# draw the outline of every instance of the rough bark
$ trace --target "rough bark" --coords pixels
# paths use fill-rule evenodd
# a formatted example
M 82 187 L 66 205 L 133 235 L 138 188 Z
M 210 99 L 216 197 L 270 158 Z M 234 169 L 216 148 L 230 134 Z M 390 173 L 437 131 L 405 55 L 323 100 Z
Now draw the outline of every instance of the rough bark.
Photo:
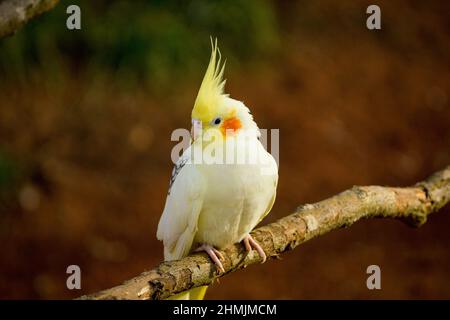
M 57 4 L 59 0 L 0 0 L 0 39 L 12 34 L 31 19 L 51 9 Z
M 411 187 L 401 188 L 374 186 L 356 186 L 330 198 L 314 204 L 301 205 L 294 213 L 268 225 L 255 229 L 251 234 L 261 245 L 268 257 L 274 258 L 306 241 L 335 229 L 349 226 L 361 219 L 376 218 L 389 218 L 398 219 L 405 222 L 411 226 L 418 227 L 426 222 L 428 215 L 438 210 L 450 201 L 450 165 L 443 170 L 434 174 L 426 180 L 418 183 Z M 262 260 L 255 251 L 247 255 L 241 244 L 235 244 L 225 248 L 222 252 L 225 258 L 223 263 L 226 273 L 218 275 L 215 267 L 206 254 L 200 253 L 190 255 L 180 260 L 171 262 L 164 262 L 154 269 L 144 273 L 118 286 L 93 294 L 81 297 L 80 299 L 161 299 L 193 287 L 210 284 L 217 278 L 252 264 L 258 263 Z

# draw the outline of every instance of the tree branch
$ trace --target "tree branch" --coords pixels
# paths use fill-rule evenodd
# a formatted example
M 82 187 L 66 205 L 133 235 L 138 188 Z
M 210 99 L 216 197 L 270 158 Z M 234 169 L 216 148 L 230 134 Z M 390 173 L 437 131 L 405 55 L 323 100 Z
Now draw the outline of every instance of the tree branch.
M 425 223 L 429 214 L 437 211 L 450 201 L 450 165 L 443 170 L 436 173 L 426 180 L 406 188 L 398 188 L 375 186 L 356 186 L 335 196 L 317 203 L 302 205 L 292 214 L 268 225 L 255 229 L 251 234 L 261 245 L 268 257 L 276 257 L 286 251 L 291 250 L 300 244 L 306 241 L 335 229 L 349 226 L 361 219 L 376 218 L 390 218 L 399 219 L 411 226 L 418 227 Z M 171 262 L 164 262 L 154 269 L 144 273 L 118 286 L 93 294 L 80 297 L 80 299 L 162 299 L 193 287 L 210 284 L 215 279 L 225 274 L 217 275 L 215 266 L 205 253 L 196 253 L 188 256 L 180 260 Z M 248 255 L 241 244 L 235 244 L 225 248 L 222 252 L 225 258 L 223 264 L 227 274 L 261 261 L 259 255 L 254 251 Z
M 12 34 L 29 20 L 51 9 L 57 4 L 59 0 L 0 0 L 0 39 Z

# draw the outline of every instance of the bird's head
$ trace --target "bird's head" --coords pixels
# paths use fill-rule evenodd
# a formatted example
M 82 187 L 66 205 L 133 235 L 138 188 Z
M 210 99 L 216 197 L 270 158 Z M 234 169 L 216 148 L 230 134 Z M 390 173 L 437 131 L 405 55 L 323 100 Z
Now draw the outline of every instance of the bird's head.
M 221 64 L 221 55 L 217 45 L 217 40 L 214 42 L 211 41 L 212 47 L 211 57 L 196 99 L 192 113 L 192 134 L 194 141 L 202 132 L 205 133 L 209 130 L 218 130 L 223 138 L 225 138 L 230 135 L 236 135 L 244 131 L 254 131 L 256 135 L 260 135 L 258 129 L 248 108 L 240 101 L 230 98 L 224 91 L 225 81 L 223 78 L 225 63 Z

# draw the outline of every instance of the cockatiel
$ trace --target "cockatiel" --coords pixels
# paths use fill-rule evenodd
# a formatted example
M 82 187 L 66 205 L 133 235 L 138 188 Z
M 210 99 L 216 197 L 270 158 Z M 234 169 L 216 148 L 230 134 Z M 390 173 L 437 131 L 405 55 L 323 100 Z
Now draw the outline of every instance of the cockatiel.
M 243 241 L 246 249 L 250 252 L 253 248 L 259 253 L 264 263 L 266 255 L 258 243 L 250 236 L 250 232 L 270 211 L 275 200 L 278 177 L 278 167 L 273 157 L 264 148 L 259 140 L 260 132 L 249 110 L 242 102 L 230 98 L 224 91 L 225 80 L 223 80 L 224 63 L 221 67 L 221 59 L 216 40 L 212 45 L 212 54 L 192 111 L 192 138 L 190 147 L 185 150 L 177 162 L 173 171 L 164 210 L 160 219 L 156 237 L 164 243 L 164 257 L 166 261 L 181 259 L 194 251 L 205 251 L 215 264 L 219 272 L 225 272 L 222 264 L 223 256 L 218 250 L 228 245 Z M 207 286 L 202 286 L 174 295 L 171 299 L 203 299 Z

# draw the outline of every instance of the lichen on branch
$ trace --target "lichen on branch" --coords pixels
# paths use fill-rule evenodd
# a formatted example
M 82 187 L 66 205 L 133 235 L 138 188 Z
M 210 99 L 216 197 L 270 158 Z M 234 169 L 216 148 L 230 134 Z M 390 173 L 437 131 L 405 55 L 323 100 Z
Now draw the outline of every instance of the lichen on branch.
M 51 9 L 57 4 L 59 0 L 0 0 L 0 39 L 13 34 L 23 25 L 33 18 Z

